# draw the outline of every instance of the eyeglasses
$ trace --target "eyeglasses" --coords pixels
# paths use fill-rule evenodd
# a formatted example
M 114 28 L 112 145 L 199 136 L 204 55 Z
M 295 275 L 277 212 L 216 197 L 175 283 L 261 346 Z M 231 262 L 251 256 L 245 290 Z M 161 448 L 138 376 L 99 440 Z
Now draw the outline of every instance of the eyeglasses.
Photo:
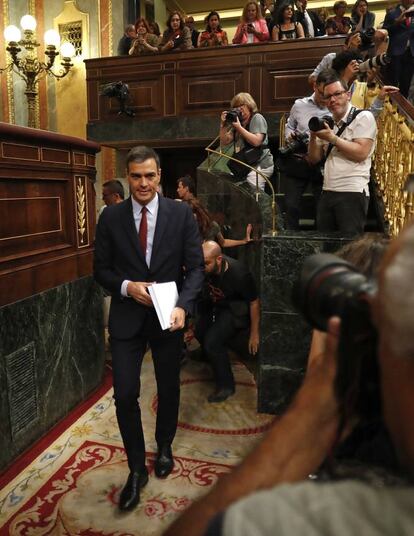
M 330 95 L 325 95 L 324 98 L 327 102 L 328 101 L 332 99 L 336 99 L 335 100 L 345 93 L 347 93 L 347 91 L 345 90 L 341 91 L 338 91 Z

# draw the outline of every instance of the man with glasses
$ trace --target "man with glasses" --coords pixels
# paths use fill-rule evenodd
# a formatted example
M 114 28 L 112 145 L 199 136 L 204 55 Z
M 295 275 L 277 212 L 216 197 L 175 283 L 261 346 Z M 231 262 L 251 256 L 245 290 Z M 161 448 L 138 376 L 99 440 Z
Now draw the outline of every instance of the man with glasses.
M 326 105 L 333 117 L 335 124 L 333 130 L 325 122 L 325 128 L 316 132 L 311 132 L 310 136 L 308 156 L 310 162 L 316 164 L 325 158 L 323 188 L 318 207 L 317 218 L 317 229 L 325 232 L 338 231 L 346 234 L 355 235 L 363 233 L 365 224 L 369 198 L 369 190 L 368 186 L 371 166 L 371 158 L 374 151 L 377 133 L 377 126 L 373 114 L 367 110 L 359 111 L 352 107 L 350 101 L 350 94 L 345 82 L 339 79 L 336 73 L 332 72 L 325 83 L 324 88 L 324 94 Z
M 321 166 L 309 164 L 307 153 L 307 142 L 309 138 L 309 129 L 308 125 L 310 118 L 316 116 L 320 118 L 330 114 L 325 104 L 323 92 L 326 79 L 324 71 L 318 77 L 313 85 L 314 91 L 311 96 L 296 100 L 291 110 L 286 124 L 285 133 L 286 145 L 293 148 L 292 152 L 289 151 L 279 158 L 279 167 L 284 175 L 285 202 L 286 208 L 285 227 L 290 230 L 296 230 L 300 229 L 299 221 L 300 217 L 302 196 L 310 184 L 314 198 L 315 210 L 321 193 L 322 183 Z M 300 143 L 301 139 L 305 143 Z

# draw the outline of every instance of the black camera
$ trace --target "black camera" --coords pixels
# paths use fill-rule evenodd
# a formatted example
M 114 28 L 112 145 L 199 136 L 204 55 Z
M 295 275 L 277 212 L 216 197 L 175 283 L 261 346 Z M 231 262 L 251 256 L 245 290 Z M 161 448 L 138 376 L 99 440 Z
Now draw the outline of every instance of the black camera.
M 358 68 L 360 73 L 364 73 L 373 68 L 379 67 L 388 65 L 390 63 L 391 59 L 386 53 L 383 53 L 378 55 L 360 63 L 359 62 Z
M 374 46 L 374 43 L 375 29 L 371 27 L 372 28 L 368 28 L 365 30 L 361 30 L 360 32 L 361 44 L 359 47 L 360 50 L 366 50 Z
M 112 98 L 116 98 L 119 102 L 120 109 L 119 110 L 118 115 L 125 114 L 132 118 L 136 114 L 126 105 L 130 100 L 129 86 L 121 81 L 116 82 L 107 84 L 101 87 L 100 95 Z
M 280 156 L 285 157 L 294 154 L 303 154 L 307 153 L 308 144 L 309 140 L 309 136 L 305 133 L 295 133 L 291 139 L 287 141 L 285 146 L 279 148 L 278 152 Z
M 294 305 L 303 315 L 313 328 L 326 331 L 329 317 L 338 316 L 342 319 L 338 349 L 338 368 L 335 383 L 336 395 L 345 414 L 356 412 L 362 417 L 371 418 L 378 416 L 381 410 L 378 367 L 376 358 L 377 334 L 371 320 L 370 302 L 376 291 L 376 285 L 370 281 L 349 263 L 332 254 L 318 254 L 308 257 L 304 262 L 300 278 L 294 287 L 292 297 Z
M 330 115 L 326 115 L 321 118 L 316 116 L 310 118 L 308 125 L 309 129 L 314 132 L 318 132 L 319 131 L 326 128 L 324 123 L 327 123 L 332 130 L 334 126 L 334 121 L 332 117 Z
M 243 118 L 242 113 L 240 109 L 241 108 L 234 108 L 227 111 L 226 110 L 226 114 L 225 123 L 230 124 L 234 122 L 238 119 L 241 124 L 243 120 Z

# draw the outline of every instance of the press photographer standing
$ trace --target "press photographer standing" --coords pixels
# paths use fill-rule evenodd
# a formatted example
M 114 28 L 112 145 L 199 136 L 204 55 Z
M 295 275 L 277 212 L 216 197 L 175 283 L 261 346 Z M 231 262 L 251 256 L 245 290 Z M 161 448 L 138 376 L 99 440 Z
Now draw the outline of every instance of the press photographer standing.
M 290 230 L 298 230 L 302 195 L 310 182 L 315 202 L 315 211 L 321 193 L 322 185 L 321 165 L 313 165 L 309 162 L 307 154 L 309 135 L 309 129 L 308 124 L 311 117 L 322 118 L 330 114 L 325 104 L 323 93 L 326 77 L 323 71 L 313 85 L 315 91 L 311 96 L 296 100 L 290 112 L 285 131 L 286 147 L 280 152 L 279 166 L 284 175 L 286 212 L 285 227 Z
M 357 110 L 350 105 L 350 94 L 345 83 L 333 73 L 326 81 L 324 87 L 324 96 L 328 110 L 332 113 L 335 124 L 333 130 L 325 123 L 325 128 L 316 132 L 311 132 L 310 136 L 308 156 L 311 163 L 317 164 L 325 157 L 323 189 L 318 207 L 317 218 L 317 228 L 321 231 L 340 231 L 344 233 L 355 235 L 363 233 L 366 220 L 369 198 L 369 190 L 368 186 L 371 166 L 371 157 L 374 151 L 377 132 L 375 119 L 372 113 L 366 110 Z
M 267 177 L 271 177 L 274 169 L 273 157 L 268 147 L 267 123 L 265 119 L 258 111 L 257 105 L 252 96 L 248 93 L 239 93 L 233 97 L 231 104 L 232 112 L 229 117 L 235 120 L 229 121 L 227 116 L 230 111 L 223 111 L 221 115 L 220 132 L 220 145 L 225 145 L 234 144 L 234 151 L 233 156 L 242 160 L 261 171 L 261 173 Z M 245 175 L 238 177 L 240 180 L 245 178 L 253 187 L 256 187 L 256 175 L 257 177 L 258 185 L 263 191 L 265 186 L 265 180 L 254 171 L 248 172 L 250 168 L 244 167 Z M 256 148 L 254 160 L 248 160 L 245 156 L 245 151 L 251 148 Z

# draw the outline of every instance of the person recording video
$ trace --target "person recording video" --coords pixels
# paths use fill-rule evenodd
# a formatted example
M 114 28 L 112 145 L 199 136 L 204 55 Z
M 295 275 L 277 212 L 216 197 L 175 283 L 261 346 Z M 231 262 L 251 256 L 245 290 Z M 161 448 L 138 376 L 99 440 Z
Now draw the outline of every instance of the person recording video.
M 175 11 L 170 14 L 166 24 L 167 28 L 164 32 L 159 45 L 160 51 L 163 52 L 175 50 L 187 50 L 193 48 L 191 37 L 191 30 L 185 25 L 184 20 L 179 12 Z
M 380 265 L 378 291 L 366 304 L 367 318 L 372 324 L 377 336 L 374 359 L 379 368 L 381 381 L 378 386 L 382 407 L 381 412 L 395 448 L 403 478 L 395 479 L 394 486 L 388 487 L 378 480 L 369 483 L 356 479 L 314 483 L 307 476 L 316 471 L 338 440 L 339 423 L 344 420 L 344 400 L 339 397 L 337 385 L 343 380 L 340 374 L 340 346 L 343 319 L 342 315 L 326 318 L 328 332 L 326 345 L 308 369 L 303 383 L 294 400 L 283 416 L 276 420 L 265 437 L 243 462 L 228 475 L 222 477 L 210 492 L 191 506 L 166 532 L 166 536 L 216 536 L 236 534 L 240 536 L 261 536 L 303 534 L 321 535 L 336 534 L 408 535 L 414 532 L 414 497 L 412 480 L 414 476 L 414 430 L 411 424 L 414 418 L 414 341 L 412 336 L 414 312 L 414 289 L 412 283 L 414 268 L 414 224 L 410 224 L 393 242 Z M 312 300 L 317 305 L 325 298 L 319 293 Z M 345 423 L 353 417 L 352 411 L 346 415 Z M 340 284 L 335 287 L 344 290 L 344 285 Z M 322 269 L 325 263 L 317 262 Z M 349 267 L 343 270 L 349 274 Z

